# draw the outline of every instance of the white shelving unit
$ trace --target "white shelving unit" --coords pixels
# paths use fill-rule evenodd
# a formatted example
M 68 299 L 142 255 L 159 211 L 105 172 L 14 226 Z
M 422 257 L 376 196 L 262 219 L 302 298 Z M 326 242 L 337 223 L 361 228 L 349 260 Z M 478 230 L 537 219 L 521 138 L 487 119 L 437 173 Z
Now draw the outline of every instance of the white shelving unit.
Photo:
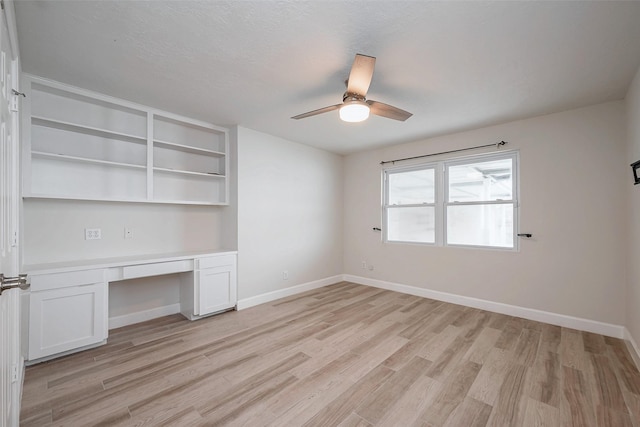
M 23 80 L 26 97 L 23 130 L 25 137 L 23 157 L 23 197 L 86 200 L 215 205 L 228 205 L 228 129 L 33 76 L 25 75 Z

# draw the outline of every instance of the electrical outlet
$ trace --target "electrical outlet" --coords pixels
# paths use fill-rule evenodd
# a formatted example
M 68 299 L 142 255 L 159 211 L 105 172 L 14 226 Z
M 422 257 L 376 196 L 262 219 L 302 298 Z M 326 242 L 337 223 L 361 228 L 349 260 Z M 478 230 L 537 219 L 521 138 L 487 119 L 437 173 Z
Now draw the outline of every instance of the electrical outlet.
M 133 237 L 133 232 L 131 228 L 125 227 L 124 230 L 124 239 L 132 239 Z
M 97 240 L 101 239 L 101 229 L 99 228 L 85 228 L 85 240 Z
M 366 261 L 362 261 L 362 269 L 367 269 L 367 263 Z
M 283 280 L 288 280 L 289 276 L 289 274 L 288 270 L 284 270 L 282 273 Z

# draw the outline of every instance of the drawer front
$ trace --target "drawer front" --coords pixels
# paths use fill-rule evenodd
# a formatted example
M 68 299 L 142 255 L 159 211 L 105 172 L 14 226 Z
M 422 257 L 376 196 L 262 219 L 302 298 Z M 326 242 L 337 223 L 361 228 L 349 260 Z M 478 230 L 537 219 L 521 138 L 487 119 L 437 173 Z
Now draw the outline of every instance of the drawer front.
M 141 277 L 145 277 L 168 274 L 184 272 L 193 270 L 193 264 L 191 260 L 183 260 L 179 261 L 175 261 L 155 263 L 136 265 L 123 267 L 122 272 L 122 279 L 129 279 Z
M 97 283 L 101 283 L 105 281 L 105 269 L 95 269 L 93 270 L 86 270 L 70 272 L 48 274 L 36 275 L 29 275 L 31 284 L 30 291 L 36 291 L 49 290 Z
M 202 269 L 219 267 L 230 266 L 235 266 L 236 262 L 236 254 L 223 254 L 225 255 L 210 256 L 197 259 L 197 265 L 198 269 Z

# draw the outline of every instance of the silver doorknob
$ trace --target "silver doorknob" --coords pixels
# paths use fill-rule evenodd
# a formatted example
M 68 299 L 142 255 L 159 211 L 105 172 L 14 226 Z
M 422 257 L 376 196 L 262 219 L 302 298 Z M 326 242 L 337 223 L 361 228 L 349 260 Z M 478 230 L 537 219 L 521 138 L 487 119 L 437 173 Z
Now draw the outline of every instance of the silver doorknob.
M 4 274 L 0 273 L 0 295 L 4 291 L 16 288 L 21 288 L 19 289 L 25 290 L 29 288 L 30 284 L 27 277 L 27 274 L 20 274 L 16 277 L 5 277 Z

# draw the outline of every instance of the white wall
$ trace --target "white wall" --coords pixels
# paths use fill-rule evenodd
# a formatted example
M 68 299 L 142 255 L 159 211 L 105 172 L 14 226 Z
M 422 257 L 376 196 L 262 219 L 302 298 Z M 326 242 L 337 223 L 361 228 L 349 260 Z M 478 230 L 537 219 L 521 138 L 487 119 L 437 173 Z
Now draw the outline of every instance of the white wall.
M 344 251 L 344 273 L 438 291 L 619 325 L 625 323 L 625 243 L 627 238 L 624 209 L 628 186 L 629 169 L 625 154 L 624 102 L 614 102 L 396 146 L 349 155 L 345 158 Z M 520 232 L 534 233 L 532 240 L 520 240 L 520 252 L 381 243 L 381 235 L 371 229 L 381 225 L 381 161 L 497 142 L 501 140 L 510 142 L 505 148 L 520 150 Z M 362 270 L 362 260 L 374 266 L 374 271 Z
M 74 201 L 35 199 L 24 200 L 23 215 L 24 226 L 23 237 L 24 264 L 32 264 L 126 256 L 143 254 L 167 253 L 184 251 L 217 249 L 223 246 L 221 218 L 226 207 L 177 206 L 173 205 Z M 102 240 L 84 240 L 84 228 L 101 228 Z M 133 239 L 124 239 L 124 227 L 132 228 Z
M 625 177 L 626 181 L 628 204 L 626 205 L 628 217 L 628 229 L 627 233 L 628 249 L 627 259 L 628 263 L 628 283 L 626 301 L 626 326 L 637 345 L 640 344 L 640 185 L 632 185 L 632 173 L 628 165 L 640 159 L 640 69 L 639 69 L 628 92 L 626 99 L 627 125 L 627 161 L 625 165 L 628 169 Z
M 238 295 L 240 300 L 341 274 L 343 270 L 342 231 L 342 214 L 343 188 L 342 157 L 337 155 L 248 129 L 239 127 L 237 131 L 238 153 Z M 281 273 L 286 269 L 289 273 L 289 279 L 284 281 Z

